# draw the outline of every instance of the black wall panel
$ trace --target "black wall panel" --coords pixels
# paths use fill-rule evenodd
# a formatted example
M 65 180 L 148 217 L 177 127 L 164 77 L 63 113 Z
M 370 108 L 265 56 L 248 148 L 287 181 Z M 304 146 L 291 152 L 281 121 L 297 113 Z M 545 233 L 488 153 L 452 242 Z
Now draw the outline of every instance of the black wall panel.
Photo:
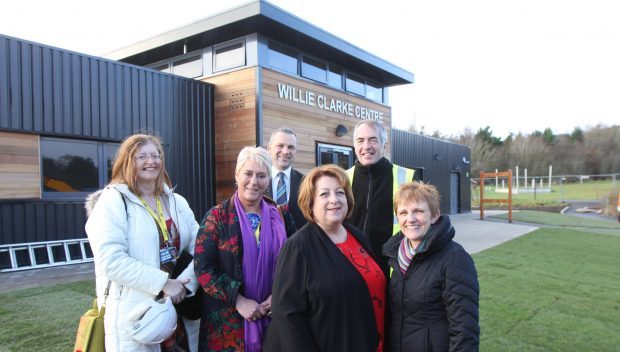
M 424 168 L 424 181 L 436 186 L 442 197 L 441 212 L 445 214 L 450 214 L 451 185 L 450 181 L 451 173 L 459 173 L 459 195 L 460 203 L 458 207 L 458 212 L 471 212 L 470 169 L 470 151 L 469 147 L 409 132 L 392 129 L 392 161 L 399 165 L 411 168 Z
M 145 132 L 160 135 L 165 145 L 166 166 L 178 193 L 186 197 L 198 220 L 214 204 L 213 114 L 213 101 L 214 87 L 209 84 L 132 65 L 81 54 L 0 35 L 0 130 L 36 134 L 46 137 L 73 138 L 87 140 L 117 142 L 134 133 Z M 82 201 L 66 202 L 42 200 L 0 200 L 0 244 L 46 241 L 85 237 L 84 228 L 85 218 Z

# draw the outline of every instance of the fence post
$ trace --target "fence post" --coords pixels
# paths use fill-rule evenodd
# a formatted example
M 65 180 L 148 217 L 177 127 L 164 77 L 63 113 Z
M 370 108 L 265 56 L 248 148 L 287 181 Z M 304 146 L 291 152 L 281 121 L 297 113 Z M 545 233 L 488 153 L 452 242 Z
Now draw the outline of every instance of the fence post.
M 482 172 L 480 172 L 480 198 L 479 202 L 480 212 L 480 220 L 484 220 L 484 201 L 483 203 L 484 195 L 484 173 Z
M 508 181 L 509 179 L 508 186 L 508 204 L 509 212 L 508 217 L 509 223 L 512 223 L 512 169 L 508 169 Z

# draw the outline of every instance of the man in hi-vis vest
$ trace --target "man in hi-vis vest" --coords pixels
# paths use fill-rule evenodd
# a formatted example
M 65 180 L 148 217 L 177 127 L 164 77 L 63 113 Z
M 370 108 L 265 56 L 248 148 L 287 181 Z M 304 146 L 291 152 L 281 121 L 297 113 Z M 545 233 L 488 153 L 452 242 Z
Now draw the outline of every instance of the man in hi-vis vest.
M 393 195 L 397 192 L 399 185 L 413 180 L 414 171 L 394 164 L 384 157 L 384 151 L 387 140 L 387 134 L 382 124 L 372 120 L 362 120 L 356 125 L 353 136 L 354 147 L 357 158 L 354 166 L 347 171 L 352 187 L 355 203 L 349 222 L 364 232 L 369 236 L 374 253 L 383 271 L 389 276 L 389 268 L 387 262 L 387 258 L 382 255 L 382 246 L 391 236 L 400 230 L 393 208 Z

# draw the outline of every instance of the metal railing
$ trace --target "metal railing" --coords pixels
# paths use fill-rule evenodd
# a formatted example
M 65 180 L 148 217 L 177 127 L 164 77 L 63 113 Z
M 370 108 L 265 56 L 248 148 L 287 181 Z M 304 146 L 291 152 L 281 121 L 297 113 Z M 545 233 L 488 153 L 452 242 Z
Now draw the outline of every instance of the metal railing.
M 93 262 L 92 252 L 87 238 L 79 239 L 14 244 L 4 245 L 0 245 L 0 272 L 7 272 L 48 267 L 89 262 Z

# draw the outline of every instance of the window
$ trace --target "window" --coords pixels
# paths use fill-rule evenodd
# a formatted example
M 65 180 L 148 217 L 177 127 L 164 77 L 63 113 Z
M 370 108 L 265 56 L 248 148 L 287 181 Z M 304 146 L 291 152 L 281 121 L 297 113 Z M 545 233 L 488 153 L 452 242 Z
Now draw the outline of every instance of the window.
M 346 91 L 357 94 L 363 96 L 365 96 L 365 84 L 364 79 L 358 76 L 351 74 L 347 74 L 346 81 Z
M 342 90 L 343 85 L 342 82 L 343 73 L 341 69 L 334 67 L 330 67 L 327 74 L 328 74 L 328 80 L 327 84 L 332 87 Z
M 118 144 L 114 144 L 106 143 L 104 146 L 104 161 L 106 170 L 106 174 L 107 178 L 103 180 L 102 184 L 105 185 L 111 180 L 112 176 L 112 168 L 115 157 L 118 150 L 119 146 Z
M 244 41 L 242 40 L 238 40 L 214 46 L 214 52 L 213 71 L 215 72 L 237 67 L 246 65 L 246 57 Z
M 297 75 L 298 73 L 298 61 L 296 52 L 292 50 L 279 45 L 269 41 L 268 52 L 268 65 L 286 72 Z
M 382 87 L 378 84 L 373 84 L 367 81 L 366 86 L 366 96 L 367 98 L 377 102 L 383 102 L 383 92 Z
M 345 170 L 353 166 L 354 160 L 354 152 L 352 147 L 348 147 L 337 145 L 321 143 L 317 143 L 316 148 L 316 154 L 317 166 L 328 164 L 335 164 L 341 167 Z
M 326 77 L 327 69 L 327 65 L 320 61 L 304 56 L 302 62 L 301 70 L 302 76 L 322 83 L 327 83 Z
M 87 194 L 102 188 L 109 180 L 111 176 L 112 164 L 118 144 L 50 138 L 42 137 L 41 142 L 42 174 L 43 198 L 71 198 L 82 199 Z
M 172 62 L 172 72 L 173 74 L 189 78 L 193 78 L 202 76 L 203 72 L 202 61 L 202 54 L 201 53 L 195 54 L 185 57 Z
M 164 62 L 166 63 L 157 64 L 149 67 L 151 68 L 158 71 L 169 73 L 170 71 L 170 66 L 168 62 Z

